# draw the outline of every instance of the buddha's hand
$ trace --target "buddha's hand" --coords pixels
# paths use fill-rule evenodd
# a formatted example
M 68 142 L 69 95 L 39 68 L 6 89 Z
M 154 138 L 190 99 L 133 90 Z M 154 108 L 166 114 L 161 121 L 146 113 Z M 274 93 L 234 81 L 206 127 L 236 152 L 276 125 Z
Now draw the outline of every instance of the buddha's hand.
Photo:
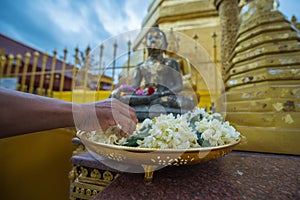
M 167 90 L 163 91 L 158 91 L 154 92 L 151 96 L 150 94 L 151 99 L 155 99 L 165 96 L 171 95 L 173 93 L 171 91 Z

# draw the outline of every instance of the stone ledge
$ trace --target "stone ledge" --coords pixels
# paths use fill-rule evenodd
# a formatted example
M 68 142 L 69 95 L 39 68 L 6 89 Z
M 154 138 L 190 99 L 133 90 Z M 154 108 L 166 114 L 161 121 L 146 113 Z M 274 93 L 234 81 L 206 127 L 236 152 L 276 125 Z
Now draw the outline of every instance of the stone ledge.
M 277 199 L 298 199 L 300 196 L 299 186 L 300 164 L 300 157 L 296 156 L 243 152 L 235 151 L 222 158 L 206 163 L 197 165 L 178 167 L 170 167 L 159 170 L 154 173 L 154 179 L 152 185 L 144 185 L 143 180 L 144 174 L 134 174 L 124 173 L 116 180 L 95 197 L 95 199 L 176 199 L 267 199 L 273 197 Z

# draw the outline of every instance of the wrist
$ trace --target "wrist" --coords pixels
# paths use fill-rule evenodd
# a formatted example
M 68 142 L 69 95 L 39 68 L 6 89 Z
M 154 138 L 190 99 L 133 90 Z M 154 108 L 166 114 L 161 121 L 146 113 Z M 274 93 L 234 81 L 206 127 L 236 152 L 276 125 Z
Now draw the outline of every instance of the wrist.
M 74 125 L 77 129 L 82 130 L 97 130 L 101 128 L 99 125 L 99 124 L 96 111 L 96 106 L 94 103 L 76 104 L 72 104 L 71 121 L 73 127 Z
M 55 118 L 57 122 L 54 122 L 54 124 L 57 124 L 58 128 L 70 127 L 74 127 L 75 125 L 73 115 L 74 106 L 77 106 L 74 104 L 69 102 L 61 101 L 60 101 L 54 109 L 53 107 L 53 118 Z

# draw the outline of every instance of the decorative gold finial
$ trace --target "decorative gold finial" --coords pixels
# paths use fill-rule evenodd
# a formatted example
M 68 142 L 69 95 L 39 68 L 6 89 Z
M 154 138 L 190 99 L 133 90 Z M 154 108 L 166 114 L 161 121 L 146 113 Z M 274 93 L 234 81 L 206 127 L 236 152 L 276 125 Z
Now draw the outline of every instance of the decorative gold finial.
M 167 41 L 168 39 L 168 45 L 167 50 L 172 53 L 177 53 L 179 49 L 179 40 L 178 36 L 174 33 L 173 28 L 171 28 L 168 34 Z
M 293 15 L 291 19 L 291 21 L 294 25 L 295 24 L 297 23 L 297 19 L 295 15 Z
M 33 60 L 33 64 L 31 73 L 29 87 L 29 91 L 27 92 L 32 93 L 34 92 L 35 80 L 36 73 L 38 60 L 39 56 L 39 52 L 35 51 L 34 54 Z
M 28 52 L 26 52 L 25 57 L 24 67 L 23 68 L 21 82 L 21 86 L 20 90 L 24 92 L 27 90 L 26 80 L 28 71 L 28 66 L 30 62 L 31 54 Z
M 197 41 L 199 38 L 199 36 L 196 32 L 193 36 L 193 38 L 195 42 L 195 49 L 197 49 Z

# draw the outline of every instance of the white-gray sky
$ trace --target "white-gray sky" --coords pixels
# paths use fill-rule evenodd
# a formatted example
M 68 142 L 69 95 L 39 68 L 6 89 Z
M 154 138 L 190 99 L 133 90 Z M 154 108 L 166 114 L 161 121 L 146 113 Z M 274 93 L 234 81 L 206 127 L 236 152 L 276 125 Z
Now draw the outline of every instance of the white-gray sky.
M 114 35 L 131 30 L 140 28 L 144 17 L 147 13 L 147 9 L 152 0 L 75 0 L 20 0 L 2 0 L 0 10 L 0 33 L 33 47 L 43 51 L 51 52 L 55 49 L 61 53 L 65 47 L 72 51 L 77 47 L 84 49 L 88 46 L 93 47 L 99 44 L 104 40 Z
M 2 0 L 0 10 L 0 33 L 33 47 L 42 51 L 51 52 L 56 49 L 61 56 L 64 48 L 72 52 L 77 46 L 82 50 L 89 46 L 93 48 L 112 36 L 128 31 L 140 28 L 142 21 L 146 15 L 148 7 L 152 0 L 42 0 Z M 300 20 L 300 0 L 279 0 L 280 4 L 280 10 L 290 19 L 293 14 Z

